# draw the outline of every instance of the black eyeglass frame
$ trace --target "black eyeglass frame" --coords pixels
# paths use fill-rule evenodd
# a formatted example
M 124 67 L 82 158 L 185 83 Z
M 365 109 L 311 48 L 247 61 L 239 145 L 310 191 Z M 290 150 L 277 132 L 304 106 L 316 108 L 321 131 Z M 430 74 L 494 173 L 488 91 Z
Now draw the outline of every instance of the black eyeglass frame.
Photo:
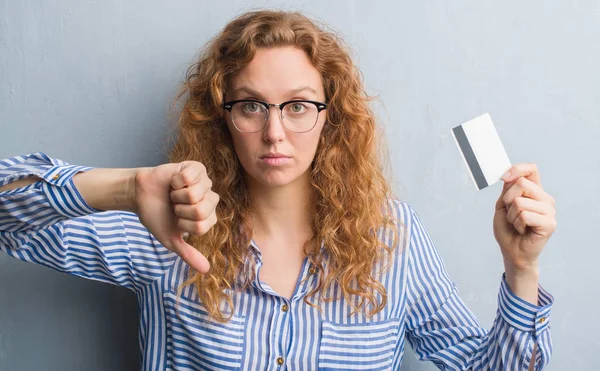
M 265 116 L 265 121 L 262 127 L 255 131 L 243 131 L 239 129 L 232 118 L 232 122 L 237 130 L 244 133 L 255 133 L 263 130 L 267 123 L 271 107 L 279 107 L 279 116 L 286 130 L 296 133 L 305 133 L 311 131 L 315 127 L 319 117 L 320 112 L 327 108 L 327 103 L 309 100 L 292 100 L 283 102 L 279 104 L 268 103 L 266 102 L 254 99 L 241 99 L 239 100 L 234 100 L 223 103 L 222 108 L 231 113 L 234 105 L 243 102 L 260 104 L 267 110 L 267 114 Z M 317 109 L 317 117 L 314 124 L 310 129 L 303 131 L 294 131 L 289 129 L 285 124 L 283 113 L 284 106 L 294 103 L 309 103 L 315 105 Z

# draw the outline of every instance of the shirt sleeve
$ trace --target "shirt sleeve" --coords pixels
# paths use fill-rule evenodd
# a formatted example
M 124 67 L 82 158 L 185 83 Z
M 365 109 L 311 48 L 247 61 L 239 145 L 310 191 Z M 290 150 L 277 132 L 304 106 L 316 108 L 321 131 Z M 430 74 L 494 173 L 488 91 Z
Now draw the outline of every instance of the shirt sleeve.
M 548 364 L 552 351 L 552 344 L 549 326 L 550 311 L 554 298 L 540 286 L 538 290 L 538 307 L 516 296 L 509 288 L 503 274 L 498 297 L 498 307 L 496 317 L 490 331 L 486 331 L 460 297 L 455 283 L 449 278 L 439 253 L 415 211 L 410 206 L 404 205 L 409 209 L 407 215 L 411 215 L 408 228 L 410 232 L 407 295 L 408 302 L 407 323 L 407 337 L 419 359 L 431 361 L 441 370 L 528 370 L 532 355 L 534 344 L 537 344 L 535 370 L 541 370 Z
M 90 170 L 90 167 L 70 165 L 39 152 L 0 161 L 0 186 L 28 177 L 39 177 L 40 181 L 12 190 L 0 192 L 0 250 L 20 260 L 35 263 L 77 276 L 123 286 L 136 291 L 160 277 L 175 261 L 176 255 L 162 246 L 156 239 L 140 222 L 136 214 L 129 212 L 96 210 L 87 204 L 75 186 L 72 178 L 76 173 Z

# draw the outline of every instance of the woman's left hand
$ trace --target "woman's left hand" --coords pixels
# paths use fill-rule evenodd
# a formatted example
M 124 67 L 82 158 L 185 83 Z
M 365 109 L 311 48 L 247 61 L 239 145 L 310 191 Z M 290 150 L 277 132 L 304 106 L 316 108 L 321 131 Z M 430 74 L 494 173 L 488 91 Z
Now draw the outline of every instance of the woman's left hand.
M 555 217 L 556 213 L 554 199 L 541 188 L 539 170 L 535 164 L 518 164 L 511 167 L 507 176 L 502 177 L 505 182 L 500 196 L 496 204 L 493 225 L 494 235 L 500 246 L 504 259 L 505 268 L 517 272 L 522 271 L 537 270 L 538 258 L 557 225 Z

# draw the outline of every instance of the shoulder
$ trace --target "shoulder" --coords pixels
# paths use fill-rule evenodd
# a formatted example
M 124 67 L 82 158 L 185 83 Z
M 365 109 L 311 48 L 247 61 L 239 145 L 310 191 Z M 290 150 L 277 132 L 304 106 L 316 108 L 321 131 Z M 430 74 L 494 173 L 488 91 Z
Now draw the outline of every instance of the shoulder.
M 386 215 L 393 217 L 399 225 L 409 226 L 413 222 L 418 220 L 418 214 L 410 203 L 406 201 L 395 198 L 388 198 L 388 203 L 387 208 Z
M 417 213 L 413 207 L 409 202 L 395 198 L 388 198 L 387 207 L 384 213 L 387 218 L 391 218 L 393 224 L 396 228 L 397 236 L 401 246 L 400 250 L 406 248 L 410 241 L 413 231 L 415 227 L 419 228 L 420 224 L 420 221 Z

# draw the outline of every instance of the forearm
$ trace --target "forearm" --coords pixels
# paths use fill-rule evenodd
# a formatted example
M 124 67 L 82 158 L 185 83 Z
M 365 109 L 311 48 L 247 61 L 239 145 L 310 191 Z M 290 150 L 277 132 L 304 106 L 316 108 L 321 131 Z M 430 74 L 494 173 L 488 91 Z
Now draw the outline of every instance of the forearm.
M 76 187 L 79 191 L 87 204 L 96 209 L 101 210 L 112 210 L 135 211 L 134 199 L 135 183 L 135 175 L 139 169 L 120 169 L 97 168 L 84 172 L 80 172 L 73 177 L 73 181 Z M 18 180 L 10 183 L 0 188 L 0 192 L 11 190 L 26 186 L 42 179 L 33 176 L 28 178 Z
M 86 172 L 76 174 L 73 178 L 74 184 L 79 191 L 86 202 L 92 207 L 99 210 L 113 210 L 130 211 L 135 212 L 135 176 L 139 169 L 135 168 L 129 169 L 118 169 L 96 168 Z
M 512 268 L 509 264 L 505 264 L 505 275 L 507 283 L 513 293 L 522 299 L 534 305 L 539 305 L 539 296 L 538 292 L 539 280 L 539 271 L 536 267 L 526 271 L 520 271 Z M 535 371 L 535 364 L 537 349 L 537 344 L 534 344 L 534 348 L 532 352 L 531 360 L 527 371 Z
M 132 186 L 139 169 L 95 169 L 83 166 L 70 165 L 58 159 L 50 158 L 41 152 L 0 161 L 0 226 L 0 251 L 21 260 L 43 265 L 63 272 L 139 290 L 163 274 L 174 261 L 176 256 L 164 248 L 149 231 L 145 230 L 137 216 L 120 210 L 131 210 L 134 197 Z M 99 214 L 98 210 L 120 209 Z
M 535 267 L 525 270 L 518 270 L 513 268 L 508 264 L 505 263 L 505 275 L 508 286 L 513 293 L 520 298 L 534 305 L 539 305 L 538 300 L 539 275 L 539 271 L 537 267 Z
M 534 348 L 532 352 L 532 355 L 530 363 L 528 369 L 528 371 L 535 371 L 535 366 L 537 354 L 537 344 L 534 344 Z
M 0 192 L 2 192 L 16 189 L 22 187 L 26 186 L 40 180 L 40 178 L 34 177 L 28 177 L 30 178 L 21 179 L 10 183 L 4 186 L 0 187 Z

